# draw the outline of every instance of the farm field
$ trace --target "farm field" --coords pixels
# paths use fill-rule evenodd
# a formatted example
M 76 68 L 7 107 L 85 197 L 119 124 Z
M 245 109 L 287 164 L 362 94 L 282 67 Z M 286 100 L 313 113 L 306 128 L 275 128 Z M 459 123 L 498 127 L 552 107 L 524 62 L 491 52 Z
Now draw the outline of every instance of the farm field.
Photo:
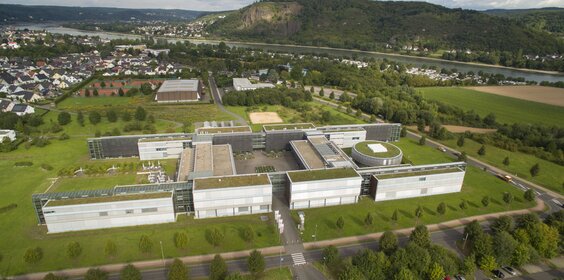
M 468 87 L 468 89 L 493 94 L 521 99 L 526 100 L 553 105 L 564 107 L 564 89 L 555 87 L 535 86 L 481 86 L 479 87 Z
M 465 217 L 489 213 L 533 207 L 535 203 L 524 200 L 522 191 L 494 177 L 486 174 L 481 170 L 472 167 L 468 167 L 462 191 L 458 193 L 380 202 L 375 202 L 370 198 L 363 198 L 356 204 L 310 209 L 300 209 L 305 212 L 306 222 L 305 231 L 303 235 L 304 242 L 314 241 L 312 237 L 317 226 L 317 240 L 323 240 L 348 236 L 360 235 L 415 226 L 417 222 L 421 224 L 432 224 Z M 512 204 L 506 205 L 502 199 L 504 192 L 512 193 L 515 198 Z M 447 204 L 447 212 L 441 216 L 436 211 L 437 206 L 443 202 Z M 365 226 L 363 221 L 367 213 L 371 213 L 374 219 L 372 226 Z M 414 212 L 420 205 L 425 212 L 419 222 L 416 220 Z M 344 229 L 340 231 L 336 226 L 336 221 L 341 215 L 345 222 Z M 484 196 L 490 196 L 490 203 L 488 207 L 484 207 L 480 202 Z M 467 201 L 469 207 L 465 210 L 460 210 L 459 205 L 463 199 Z M 398 212 L 398 221 L 394 223 L 391 218 L 396 208 Z M 297 210 L 292 212 L 293 219 L 298 220 Z
M 486 145 L 486 155 L 482 156 L 478 155 L 477 153 L 481 146 L 481 144 L 470 139 L 465 139 L 465 143 L 463 147 L 456 146 L 457 138 L 452 140 L 442 141 L 441 142 L 452 148 L 465 152 L 469 155 L 487 163 L 507 171 L 510 174 L 516 174 L 521 177 L 548 188 L 561 194 L 564 194 L 564 189 L 563 185 L 564 181 L 564 167 L 554 163 L 535 157 L 536 156 L 518 152 L 512 152 L 490 145 Z M 532 177 L 529 170 L 535 163 L 539 163 L 540 168 L 540 172 L 538 176 Z M 511 163 L 507 166 L 503 165 L 503 161 L 507 155 Z
M 515 123 L 519 123 L 542 124 L 551 126 L 554 125 L 558 126 L 562 124 L 561 120 L 564 120 L 564 108 L 557 106 L 551 105 L 498 95 L 481 92 L 464 88 L 450 87 L 432 87 L 428 88 L 420 88 L 419 90 L 426 99 L 435 100 L 454 106 L 461 108 L 466 111 L 473 110 L 483 118 L 490 113 L 494 113 L 498 122 L 510 124 Z

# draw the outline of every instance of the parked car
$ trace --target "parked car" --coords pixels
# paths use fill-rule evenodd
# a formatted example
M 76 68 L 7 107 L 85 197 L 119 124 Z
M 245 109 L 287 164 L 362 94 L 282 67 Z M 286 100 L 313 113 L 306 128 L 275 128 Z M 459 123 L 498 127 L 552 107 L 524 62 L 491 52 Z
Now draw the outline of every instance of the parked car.
M 511 275 L 517 275 L 517 274 L 516 270 L 511 267 L 507 266 L 505 266 L 501 268 L 503 268 L 503 270 L 504 270 L 510 274 Z
M 447 151 L 444 147 L 440 146 L 439 145 L 438 150 L 440 150 L 442 152 L 446 152 Z
M 466 280 L 464 276 L 459 274 L 457 274 L 456 276 L 455 274 L 455 279 L 458 280 Z
M 503 279 L 505 278 L 505 274 L 499 270 L 497 269 L 496 269 L 492 271 L 493 275 L 498 278 Z

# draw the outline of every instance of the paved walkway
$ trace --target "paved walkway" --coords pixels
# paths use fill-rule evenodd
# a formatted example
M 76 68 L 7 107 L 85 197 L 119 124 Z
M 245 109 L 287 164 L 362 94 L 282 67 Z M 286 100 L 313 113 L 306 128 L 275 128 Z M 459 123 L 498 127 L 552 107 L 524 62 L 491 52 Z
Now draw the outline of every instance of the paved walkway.
M 214 102 L 219 109 L 235 118 L 235 122 L 236 122 L 240 125 L 247 125 L 247 122 L 243 117 L 228 110 L 223 106 L 222 99 L 218 88 L 212 75 L 210 74 L 208 78 L 211 93 L 212 93 L 214 100 Z

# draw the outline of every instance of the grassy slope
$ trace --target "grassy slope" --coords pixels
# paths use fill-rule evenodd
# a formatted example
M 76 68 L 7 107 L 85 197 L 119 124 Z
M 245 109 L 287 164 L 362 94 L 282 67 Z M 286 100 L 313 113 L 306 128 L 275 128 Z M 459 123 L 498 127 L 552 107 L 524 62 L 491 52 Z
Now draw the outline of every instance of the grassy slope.
M 425 211 L 421 222 L 425 224 L 431 224 L 464 217 L 482 214 L 530 207 L 535 204 L 524 200 L 522 191 L 508 184 L 473 167 L 469 167 L 466 174 L 463 188 L 460 193 L 449 194 L 382 202 L 375 203 L 371 198 L 362 199 L 359 204 L 300 210 L 305 212 L 306 220 L 306 230 L 303 236 L 305 241 L 311 241 L 317 224 L 317 239 L 320 240 L 365 234 L 369 233 L 414 226 L 416 222 L 414 215 L 415 210 L 419 205 L 423 207 Z M 417 164 L 452 161 L 441 152 L 428 146 L 421 147 L 411 140 L 403 139 L 397 145 L 402 148 L 405 154 L 412 153 L 411 160 Z M 514 202 L 508 206 L 503 203 L 502 198 L 504 192 L 511 192 L 515 198 Z M 440 202 L 444 202 L 448 205 L 446 214 L 442 217 L 435 212 L 437 207 Z M 374 216 L 373 227 L 364 227 L 363 220 L 369 211 Z M 335 224 L 339 216 L 343 216 L 345 220 L 345 229 L 340 233 Z M 399 210 L 399 222 L 394 225 L 390 219 L 395 209 Z M 492 199 L 488 208 L 484 208 L 481 203 L 481 199 L 487 195 Z M 458 206 L 463 199 L 468 200 L 468 209 L 462 211 Z M 293 211 L 294 218 L 297 219 L 297 211 Z
M 495 95 L 462 88 L 450 87 L 433 87 L 431 88 L 423 88 L 419 89 L 425 98 L 439 101 L 468 110 L 473 110 L 483 117 L 492 112 L 495 113 L 498 122 L 503 123 L 538 123 L 548 125 L 561 125 L 561 122 L 564 118 L 564 108 L 560 107 L 503 96 Z
M 460 151 L 464 151 L 469 155 L 478 159 L 507 171 L 511 174 L 516 174 L 520 177 L 534 182 L 558 192 L 564 195 L 564 189 L 563 185 L 564 181 L 562 174 L 564 174 L 564 167 L 548 161 L 540 159 L 532 155 L 525 154 L 520 152 L 512 152 L 488 145 L 486 149 L 486 156 L 479 156 L 477 153 L 481 146 L 481 144 L 467 138 L 463 147 L 456 146 L 457 139 L 454 139 L 446 141 L 441 141 L 445 144 Z M 538 176 L 532 177 L 529 170 L 535 163 L 539 163 L 540 167 L 540 172 Z M 510 166 L 505 166 L 502 162 L 507 155 L 510 159 Z
M 401 138 L 399 142 L 392 143 L 402 150 L 404 159 L 408 159 L 415 165 L 429 164 L 440 163 L 444 163 L 453 161 L 453 159 L 448 156 L 444 153 L 426 146 L 419 146 L 418 141 L 406 138 Z

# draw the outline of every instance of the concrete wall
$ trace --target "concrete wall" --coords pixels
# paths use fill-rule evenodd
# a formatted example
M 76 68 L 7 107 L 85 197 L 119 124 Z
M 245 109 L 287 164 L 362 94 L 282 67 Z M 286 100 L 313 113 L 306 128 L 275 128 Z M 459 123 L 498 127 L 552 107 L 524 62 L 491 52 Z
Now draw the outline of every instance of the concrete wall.
M 325 132 L 324 134 L 329 136 L 329 140 L 333 142 L 337 147 L 342 148 L 349 148 L 355 145 L 355 144 L 366 140 L 366 131 L 338 131 L 340 132 L 334 131 L 336 132 Z
M 138 142 L 139 156 L 140 160 L 151 160 L 166 159 L 179 158 L 184 148 L 188 146 L 191 141 L 189 140 L 172 140 L 168 141 L 153 141 L 149 142 L 145 141 Z
M 47 205 L 42 208 L 49 233 L 53 233 L 118 227 L 175 222 L 175 217 L 172 194 L 170 198 L 147 199 L 89 204 L 83 204 L 51 207 Z
M 363 165 L 372 167 L 373 166 L 392 166 L 401 164 L 403 155 L 403 152 L 398 148 L 400 151 L 399 155 L 392 157 L 384 158 L 369 156 L 359 152 L 354 146 L 351 152 L 351 156 L 354 160 Z
M 217 145 L 230 144 L 233 152 L 251 152 L 253 149 L 253 133 L 235 133 L 233 134 L 217 134 L 213 136 L 213 145 Z
M 266 132 L 265 147 L 265 151 L 271 151 L 290 150 L 290 141 L 297 140 L 303 140 L 305 134 L 303 131 L 294 130 L 290 131 L 272 131 Z
M 290 182 L 289 201 L 290 199 L 290 209 L 299 209 L 329 206 L 336 205 L 357 203 L 360 194 L 362 177 L 338 179 L 300 182 Z
M 415 176 L 399 178 L 381 179 L 373 178 L 373 190 L 372 195 L 375 201 L 382 201 L 425 196 L 449 193 L 460 192 L 463 182 L 465 174 L 465 170 L 459 172 L 455 172 L 439 174 Z
M 266 213 L 272 211 L 272 184 L 267 185 L 208 189 L 197 190 L 197 186 L 193 193 L 195 218 L 208 218 L 226 216 L 232 216 L 249 214 Z

